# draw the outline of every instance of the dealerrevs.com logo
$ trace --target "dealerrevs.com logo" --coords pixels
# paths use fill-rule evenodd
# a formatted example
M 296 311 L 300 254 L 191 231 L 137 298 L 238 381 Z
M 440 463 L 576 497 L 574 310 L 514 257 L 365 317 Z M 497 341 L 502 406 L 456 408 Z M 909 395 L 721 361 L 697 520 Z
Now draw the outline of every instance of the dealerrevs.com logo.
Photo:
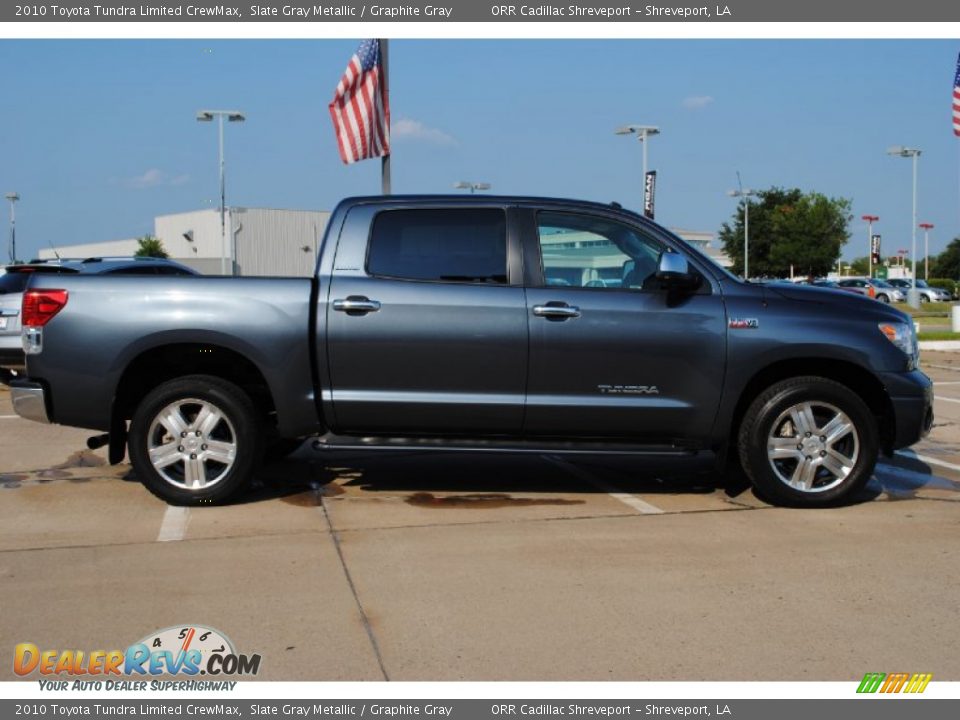
M 932 678 L 932 674 L 914 673 L 893 673 L 889 674 L 881 673 L 866 673 L 858 688 L 856 693 L 906 693 L 910 694 L 923 693 Z
M 248 655 L 237 653 L 231 641 L 222 633 L 211 627 L 193 624 L 169 627 L 150 634 L 123 650 L 40 649 L 35 643 L 25 642 L 17 644 L 14 651 L 14 673 L 22 677 L 37 673 L 42 676 L 179 676 L 253 676 L 259 672 L 261 658 L 259 654 Z

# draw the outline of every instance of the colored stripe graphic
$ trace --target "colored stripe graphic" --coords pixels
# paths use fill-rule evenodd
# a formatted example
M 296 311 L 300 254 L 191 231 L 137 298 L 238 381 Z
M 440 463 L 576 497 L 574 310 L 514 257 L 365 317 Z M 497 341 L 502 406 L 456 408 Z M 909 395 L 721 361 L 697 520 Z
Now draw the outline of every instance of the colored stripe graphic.
M 856 693 L 884 693 L 888 694 L 901 693 L 910 693 L 914 694 L 923 693 L 933 676 L 929 673 L 893 673 L 889 674 L 881 673 L 866 673 L 857 689 Z
M 885 677 L 885 673 L 866 673 L 861 683 L 856 692 L 859 693 L 875 693 L 879 688 Z

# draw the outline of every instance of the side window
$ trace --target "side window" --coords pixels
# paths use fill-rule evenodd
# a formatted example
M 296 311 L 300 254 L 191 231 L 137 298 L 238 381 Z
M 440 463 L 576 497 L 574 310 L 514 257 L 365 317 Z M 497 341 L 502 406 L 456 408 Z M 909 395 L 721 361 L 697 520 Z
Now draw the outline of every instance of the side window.
M 193 274 L 181 268 L 174 266 L 156 266 L 156 270 L 160 275 L 177 276 L 184 276 L 191 275 Z
M 507 284 L 506 216 L 503 210 L 488 208 L 458 208 L 450 209 L 390 210 L 379 213 L 374 221 L 368 250 L 367 271 L 369 275 L 410 280 L 499 284 Z
M 143 266 L 126 266 L 107 271 L 105 274 L 130 275 L 155 275 L 157 272 L 155 266 L 147 265 Z
M 652 238 L 642 235 L 626 225 L 599 217 L 553 212 L 539 212 L 538 217 L 538 231 L 545 284 L 549 286 L 613 289 L 643 289 L 651 284 L 657 269 L 659 255 L 665 248 Z

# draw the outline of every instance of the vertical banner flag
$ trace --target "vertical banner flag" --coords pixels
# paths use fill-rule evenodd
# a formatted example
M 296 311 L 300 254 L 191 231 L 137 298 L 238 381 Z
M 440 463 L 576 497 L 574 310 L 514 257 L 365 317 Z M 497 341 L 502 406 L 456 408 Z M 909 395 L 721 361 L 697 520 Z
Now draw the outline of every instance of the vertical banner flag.
M 952 107 L 952 121 L 953 131 L 956 136 L 960 137 L 960 55 L 958 55 L 957 67 L 954 81 Z
M 872 264 L 879 265 L 881 261 L 881 234 L 874 234 L 871 238 L 871 246 Z
M 341 160 L 346 164 L 390 154 L 389 139 L 390 111 L 382 65 L 379 40 L 374 39 L 363 40 L 349 62 L 330 102 L 329 109 L 337 139 Z
M 644 216 L 650 219 L 654 219 L 655 209 L 655 198 L 656 176 L 657 172 L 655 170 L 646 172 L 644 187 L 644 200 L 643 204 Z

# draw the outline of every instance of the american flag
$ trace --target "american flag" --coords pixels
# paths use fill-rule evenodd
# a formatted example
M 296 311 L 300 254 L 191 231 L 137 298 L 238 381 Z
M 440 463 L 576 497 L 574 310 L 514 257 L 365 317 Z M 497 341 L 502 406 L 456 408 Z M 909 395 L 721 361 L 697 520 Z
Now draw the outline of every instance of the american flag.
M 389 141 L 390 110 L 381 60 L 379 41 L 375 39 L 363 40 L 351 59 L 337 87 L 329 108 L 337 139 L 340 155 L 345 164 L 390 154 Z
M 953 93 L 952 113 L 953 119 L 953 130 L 955 135 L 960 137 L 960 55 L 958 55 L 957 71 L 955 75 Z

